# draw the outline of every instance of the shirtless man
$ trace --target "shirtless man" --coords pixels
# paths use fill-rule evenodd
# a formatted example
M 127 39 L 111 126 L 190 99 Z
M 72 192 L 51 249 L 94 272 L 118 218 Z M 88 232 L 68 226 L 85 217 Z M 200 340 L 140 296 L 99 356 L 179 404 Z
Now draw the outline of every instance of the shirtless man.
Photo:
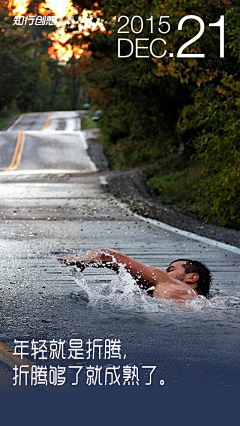
M 160 297 L 166 299 L 172 299 L 181 301 L 197 299 L 199 295 L 207 296 L 209 292 L 211 277 L 210 271 L 200 262 L 187 259 L 179 259 L 172 262 L 165 271 L 156 267 L 145 265 L 117 251 L 110 249 L 95 249 L 77 257 L 72 255 L 62 256 L 57 259 L 61 262 L 74 267 L 74 265 L 82 271 L 88 266 L 101 267 L 107 267 L 118 273 L 121 267 L 130 273 L 140 287 L 147 290 L 153 287 L 153 291 L 150 290 L 152 296 Z

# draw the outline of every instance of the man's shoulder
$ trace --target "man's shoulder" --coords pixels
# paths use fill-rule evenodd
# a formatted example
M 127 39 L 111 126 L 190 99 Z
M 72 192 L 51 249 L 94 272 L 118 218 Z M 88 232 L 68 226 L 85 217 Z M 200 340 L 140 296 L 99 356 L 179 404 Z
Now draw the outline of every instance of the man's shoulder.
M 168 281 L 167 279 L 166 282 L 161 282 L 157 283 L 153 292 L 153 296 L 160 297 L 165 299 L 184 300 L 192 300 L 198 298 L 197 294 L 189 285 L 178 280 L 172 280 L 174 279 L 168 277 Z

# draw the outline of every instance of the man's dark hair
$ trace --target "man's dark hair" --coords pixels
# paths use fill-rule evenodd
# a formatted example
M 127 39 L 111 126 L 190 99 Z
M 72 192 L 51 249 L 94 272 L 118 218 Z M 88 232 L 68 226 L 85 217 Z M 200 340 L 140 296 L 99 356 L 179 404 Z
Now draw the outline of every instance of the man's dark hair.
M 211 274 L 209 270 L 205 265 L 200 262 L 195 260 L 185 259 L 178 259 L 171 263 L 173 263 L 179 261 L 185 262 L 182 265 L 185 270 L 186 273 L 196 273 L 200 276 L 197 282 L 197 291 L 199 295 L 207 296 L 209 293 L 211 282 Z

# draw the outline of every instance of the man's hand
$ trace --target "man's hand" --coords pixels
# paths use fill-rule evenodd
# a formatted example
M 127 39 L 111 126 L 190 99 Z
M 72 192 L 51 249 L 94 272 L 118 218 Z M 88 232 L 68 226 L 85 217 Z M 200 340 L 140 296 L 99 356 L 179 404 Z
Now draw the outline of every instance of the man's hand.
M 68 266 L 75 266 L 81 270 L 82 271 L 84 270 L 86 265 L 85 265 L 83 260 L 79 257 L 71 255 L 65 255 L 67 256 L 62 256 L 56 259 L 62 263 L 63 263 L 67 265 Z
M 168 280 L 170 279 L 166 273 L 158 268 L 145 265 L 128 256 L 127 256 L 122 253 L 112 249 L 102 248 L 104 249 L 94 249 L 86 252 L 78 257 L 71 255 L 62 256 L 57 259 L 61 262 L 73 267 L 74 265 L 82 271 L 88 266 L 99 267 L 106 267 L 118 273 L 121 267 L 131 274 L 141 288 L 148 289 L 149 287 L 156 286 L 157 283 Z

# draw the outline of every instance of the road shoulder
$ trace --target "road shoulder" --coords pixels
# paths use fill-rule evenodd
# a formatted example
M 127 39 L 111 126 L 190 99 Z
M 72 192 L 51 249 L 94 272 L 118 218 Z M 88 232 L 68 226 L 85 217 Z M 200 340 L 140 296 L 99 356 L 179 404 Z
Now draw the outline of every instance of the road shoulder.
M 105 189 L 119 200 L 127 204 L 133 212 L 145 217 L 160 221 L 174 227 L 198 234 L 199 235 L 219 241 L 223 243 L 240 247 L 240 231 L 238 231 L 210 224 L 205 222 L 192 213 L 184 211 L 179 207 L 165 203 L 152 195 L 148 189 L 146 184 L 147 178 L 142 168 L 137 168 L 125 170 L 111 171 L 108 168 L 108 162 L 103 153 L 102 148 L 97 139 L 98 133 L 95 131 L 88 130 L 86 136 L 88 144 L 88 154 L 95 163 L 99 171 L 104 173 L 107 185 L 104 185 Z

